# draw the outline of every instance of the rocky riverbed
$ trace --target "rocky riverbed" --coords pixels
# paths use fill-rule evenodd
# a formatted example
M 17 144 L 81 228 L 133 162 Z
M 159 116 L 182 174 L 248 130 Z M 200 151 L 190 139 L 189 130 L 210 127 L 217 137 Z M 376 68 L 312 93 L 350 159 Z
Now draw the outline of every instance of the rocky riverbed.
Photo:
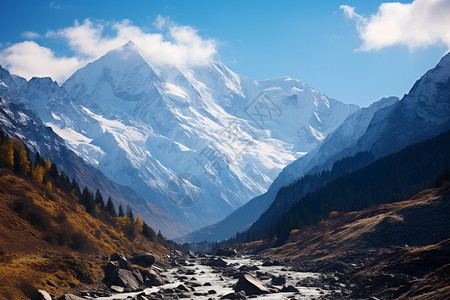
M 93 299 L 136 299 L 140 300 L 151 299 L 251 299 L 312 299 L 327 298 L 341 293 L 339 284 L 332 285 L 326 284 L 330 278 L 318 273 L 301 272 L 283 264 L 283 262 L 265 260 L 249 256 L 234 255 L 230 256 L 196 255 L 183 255 L 177 251 L 168 256 L 165 264 L 151 265 L 147 277 L 145 271 L 141 281 L 154 286 L 130 292 L 119 292 L 125 287 L 114 284 L 118 284 L 113 277 L 117 275 L 118 266 L 105 281 L 109 287 L 109 291 L 86 293 L 82 296 L 87 296 Z M 126 263 L 121 262 L 113 264 L 120 265 L 126 268 Z

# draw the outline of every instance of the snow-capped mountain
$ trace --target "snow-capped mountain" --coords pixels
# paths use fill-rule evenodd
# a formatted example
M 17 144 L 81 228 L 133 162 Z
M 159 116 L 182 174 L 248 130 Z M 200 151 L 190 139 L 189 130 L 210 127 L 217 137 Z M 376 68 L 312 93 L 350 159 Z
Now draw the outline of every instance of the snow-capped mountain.
M 10 74 L 0 66 L 0 126 L 10 137 L 21 139 L 31 151 L 32 157 L 38 152 L 44 157 L 50 157 L 53 162 L 71 178 L 75 178 L 82 187 L 87 186 L 93 191 L 99 189 L 105 198 L 111 196 L 116 205 L 120 203 L 125 207 L 129 205 L 144 218 L 152 227 L 160 229 L 167 236 L 173 236 L 183 231 L 188 232 L 187 228 L 180 224 L 170 215 L 141 197 L 129 187 L 120 185 L 104 176 L 102 172 L 85 162 L 66 146 L 65 141 L 42 122 L 31 105 L 21 96 L 28 95 L 27 99 L 31 99 L 35 103 L 42 104 L 45 98 L 50 103 L 64 104 L 59 102 L 61 94 L 59 86 L 49 78 L 34 78 L 28 82 L 24 79 Z M 48 92 L 48 98 L 43 97 Z
M 172 215 L 183 224 L 192 230 L 217 222 L 250 199 L 264 192 L 283 167 L 321 143 L 324 138 L 341 124 L 347 116 L 359 108 L 354 105 L 347 105 L 326 97 L 305 84 L 289 78 L 285 78 L 257 81 L 237 75 L 219 62 L 212 62 L 208 65 L 187 70 L 157 66 L 134 43 L 130 42 L 110 52 L 76 72 L 59 89 L 50 81 L 46 84 L 41 80 L 31 81 L 24 97 L 34 104 L 39 115 L 47 125 L 63 138 L 71 149 L 110 178 L 137 191 L 141 196 Z
M 435 68 L 430 70 L 417 81 L 409 93 L 403 97 L 401 101 L 396 97 L 384 98 L 352 114 L 333 132 L 327 136 L 319 146 L 285 167 L 278 177 L 273 182 L 267 192 L 249 201 L 220 222 L 198 230 L 178 239 L 178 241 L 200 241 L 207 240 L 211 241 L 225 239 L 250 228 L 254 231 L 263 230 L 272 222 L 276 221 L 276 216 L 280 214 L 279 203 L 274 202 L 280 189 L 293 183 L 306 174 L 319 172 L 331 168 L 336 161 L 364 151 L 369 151 L 375 159 L 400 150 L 407 146 L 430 138 L 450 129 L 450 54 L 446 54 Z M 272 206 L 279 211 L 271 213 L 267 211 Z M 303 187 L 303 193 L 308 193 L 308 187 Z M 265 218 L 261 217 L 265 213 Z
M 395 97 L 381 99 L 368 107 L 360 109 L 352 114 L 334 131 L 328 135 L 320 145 L 300 158 L 285 167 L 269 188 L 267 192 L 252 199 L 229 215 L 223 220 L 217 223 L 195 231 L 177 240 L 181 242 L 186 241 L 200 242 L 205 240 L 210 241 L 224 240 L 233 236 L 238 232 L 242 232 L 248 229 L 271 205 L 280 189 L 281 188 L 297 180 L 314 169 L 318 171 L 329 168 L 326 163 L 331 164 L 341 158 L 345 157 L 343 150 L 357 143 L 358 139 L 365 133 L 375 113 L 382 108 L 388 107 L 396 103 L 399 99 Z

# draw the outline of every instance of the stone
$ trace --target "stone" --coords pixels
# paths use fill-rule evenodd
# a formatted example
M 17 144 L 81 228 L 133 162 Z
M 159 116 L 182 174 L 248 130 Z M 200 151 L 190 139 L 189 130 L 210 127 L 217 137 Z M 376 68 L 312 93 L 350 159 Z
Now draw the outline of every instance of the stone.
M 221 299 L 245 299 L 247 298 L 245 293 L 244 291 L 240 291 L 240 292 L 231 293 L 227 294 L 220 298 Z
M 284 286 L 281 290 L 281 292 L 299 292 L 299 290 L 293 286 L 291 285 L 287 286 Z
M 217 258 L 217 259 L 212 258 L 205 263 L 207 266 L 218 267 L 227 267 L 227 263 L 222 259 L 221 258 Z
M 158 273 L 151 269 L 146 272 L 145 273 L 143 277 L 144 277 L 144 281 L 145 285 L 149 287 L 156 286 L 160 286 L 164 284 L 164 280 L 163 279 Z
M 116 269 L 112 274 L 107 283 L 107 286 L 111 287 L 113 285 L 125 288 L 126 289 L 131 291 L 135 291 L 139 289 L 140 287 L 138 279 L 135 276 L 131 271 L 123 269 Z
M 42 290 L 38 290 L 37 293 L 37 295 L 36 300 L 52 300 L 52 298 L 46 291 Z
M 237 255 L 237 251 L 235 249 L 231 248 L 219 248 L 216 252 L 215 254 L 218 256 L 232 257 L 233 256 Z
M 136 253 L 134 254 L 133 255 L 131 259 L 130 257 L 130 262 L 132 262 L 134 264 L 139 265 L 145 268 L 147 268 L 153 265 L 155 262 L 156 261 L 154 256 L 150 253 Z
M 120 253 L 116 253 L 118 252 L 114 253 L 110 255 L 110 259 L 111 261 L 115 261 L 126 260 L 125 256 Z
M 272 277 L 271 284 L 274 285 L 282 286 L 283 285 L 286 283 L 286 278 L 282 276 L 274 277 L 276 276 Z
M 234 289 L 236 293 L 237 292 L 241 291 L 245 291 L 246 295 L 256 295 L 265 294 L 269 293 L 269 290 L 257 279 L 251 275 L 249 274 L 243 274 L 245 275 L 241 276 L 236 285 Z

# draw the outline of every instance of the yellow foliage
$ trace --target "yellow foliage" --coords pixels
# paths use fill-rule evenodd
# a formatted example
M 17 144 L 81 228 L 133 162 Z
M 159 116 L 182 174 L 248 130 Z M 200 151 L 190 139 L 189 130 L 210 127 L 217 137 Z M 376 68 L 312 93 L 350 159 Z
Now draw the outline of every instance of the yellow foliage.
M 290 232 L 290 234 L 293 234 L 300 231 L 299 229 L 292 229 Z
M 41 165 L 37 164 L 34 168 L 32 172 L 32 176 L 37 182 L 42 183 L 44 176 L 45 171 L 43 167 Z
M 143 224 L 141 220 L 140 214 L 139 213 L 136 217 L 134 224 L 135 230 L 137 232 L 138 232 L 142 233 L 143 229 Z
M 49 180 L 46 184 L 47 189 L 51 191 L 52 189 L 52 184 Z
M 47 172 L 49 171 L 51 167 L 51 163 L 49 157 L 47 157 L 47 159 L 45 163 L 45 171 Z
M 14 167 L 14 151 L 12 147 L 12 144 L 8 142 L 9 143 L 6 143 L 0 147 L 0 165 L 7 168 L 13 169 Z

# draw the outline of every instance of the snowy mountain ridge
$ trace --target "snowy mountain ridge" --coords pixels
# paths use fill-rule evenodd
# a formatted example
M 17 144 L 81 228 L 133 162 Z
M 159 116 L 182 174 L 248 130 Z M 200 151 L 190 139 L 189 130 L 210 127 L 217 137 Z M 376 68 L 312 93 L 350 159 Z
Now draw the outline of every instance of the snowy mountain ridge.
M 284 166 L 315 147 L 351 113 L 358 110 L 357 106 L 343 104 L 319 93 L 305 84 L 289 78 L 282 78 L 257 81 L 237 75 L 219 62 L 213 62 L 207 66 L 184 70 L 173 68 L 155 67 L 136 45 L 130 42 L 77 71 L 60 87 L 48 79 L 39 78 L 30 80 L 26 89 L 18 88 L 27 100 L 33 104 L 42 120 L 65 140 L 67 145 L 80 156 L 115 181 L 132 188 L 147 200 L 169 213 L 192 230 L 217 222 L 250 199 L 264 192 Z M 190 206 L 181 206 L 170 194 L 180 185 L 170 186 L 173 182 L 192 184 L 184 177 L 187 173 L 197 180 L 198 186 L 191 186 L 190 191 L 198 191 Z

